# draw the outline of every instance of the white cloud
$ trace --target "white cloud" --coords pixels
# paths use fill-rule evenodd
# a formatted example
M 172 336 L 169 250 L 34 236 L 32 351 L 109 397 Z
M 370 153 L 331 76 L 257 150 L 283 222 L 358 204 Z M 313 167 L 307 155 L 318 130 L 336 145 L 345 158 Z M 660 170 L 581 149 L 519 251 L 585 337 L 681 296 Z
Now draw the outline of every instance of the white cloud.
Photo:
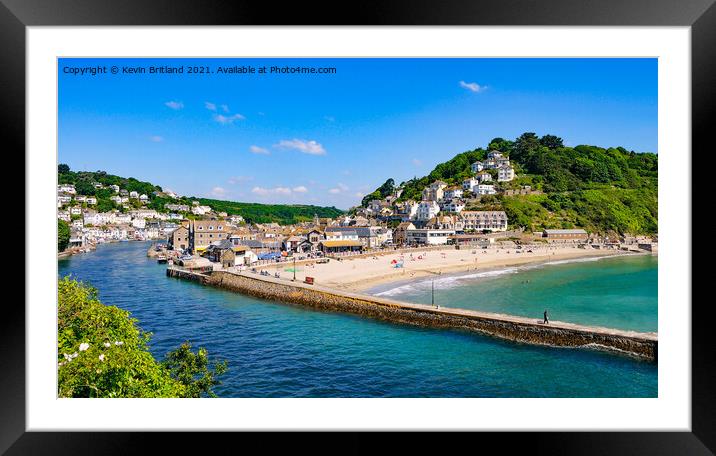
M 256 186 L 251 191 L 252 193 L 260 195 L 267 195 L 271 193 L 270 190 L 265 188 Z
M 314 155 L 325 155 L 326 151 L 323 146 L 319 143 L 313 140 L 308 141 L 299 139 L 294 139 L 290 140 L 282 140 L 277 144 L 274 147 L 297 150 L 302 153 Z
M 324 119 L 329 122 L 335 122 L 335 117 L 331 116 L 324 116 Z
M 413 159 L 412 162 L 413 165 L 416 166 L 420 166 L 422 165 L 422 161 L 418 159 Z
M 169 101 L 163 104 L 167 105 L 166 106 L 174 110 L 179 110 L 183 108 L 184 106 L 182 102 L 176 101 Z
M 251 145 L 249 148 L 250 152 L 256 154 L 268 155 L 271 153 L 266 149 L 255 145 Z
M 213 111 L 216 111 L 217 107 L 216 104 L 209 102 L 205 102 L 205 105 L 206 109 Z
M 359 198 L 363 198 L 365 195 L 365 194 L 361 192 L 357 192 L 356 191 L 355 196 Z
M 339 188 L 343 191 L 347 191 L 349 188 L 348 186 L 342 183 L 338 183 L 337 186 Z
M 333 194 L 337 194 L 341 192 L 342 191 L 338 188 L 331 188 L 330 190 L 329 188 L 329 193 Z
M 148 139 L 153 142 L 161 142 L 165 139 L 161 136 L 156 135 L 148 137 L 150 138 Z
M 465 81 L 460 81 L 459 83 L 460 87 L 461 87 L 476 93 L 484 89 L 485 87 L 486 86 L 481 86 L 478 84 L 474 82 L 470 83 L 466 83 Z
M 272 194 L 283 195 L 289 195 L 293 192 L 291 188 L 279 186 L 272 188 L 268 188 L 256 186 L 250 191 L 253 193 L 261 196 L 274 195 Z
M 228 106 L 229 105 L 223 104 L 221 106 L 222 110 L 226 113 L 229 113 L 230 112 Z
M 236 114 L 228 116 L 225 116 L 221 114 L 214 114 L 213 116 L 214 120 L 224 125 L 232 124 L 235 120 L 244 120 L 245 118 L 244 116 L 240 114 Z
M 292 189 L 293 192 L 298 193 L 304 193 L 308 192 L 308 189 L 304 186 L 297 186 Z
M 217 186 L 217 187 L 212 188 L 211 193 L 212 196 L 220 197 L 224 197 L 226 195 L 226 191 L 224 188 L 220 187 Z

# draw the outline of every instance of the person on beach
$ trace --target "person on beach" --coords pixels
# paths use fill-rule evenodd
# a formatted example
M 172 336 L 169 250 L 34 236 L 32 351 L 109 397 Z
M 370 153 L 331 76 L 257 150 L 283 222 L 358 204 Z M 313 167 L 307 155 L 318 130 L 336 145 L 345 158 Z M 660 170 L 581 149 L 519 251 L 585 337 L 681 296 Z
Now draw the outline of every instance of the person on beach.
M 545 309 L 544 314 L 544 324 L 548 324 L 549 322 L 547 309 L 546 311 Z

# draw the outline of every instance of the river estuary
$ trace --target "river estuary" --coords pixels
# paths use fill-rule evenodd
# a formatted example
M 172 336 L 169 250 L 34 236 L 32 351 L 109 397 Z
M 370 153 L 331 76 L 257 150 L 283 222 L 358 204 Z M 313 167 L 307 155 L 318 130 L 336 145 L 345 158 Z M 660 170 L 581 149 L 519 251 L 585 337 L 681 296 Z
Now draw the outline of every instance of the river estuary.
M 165 267 L 146 257 L 147 242 L 123 242 L 99 246 L 96 251 L 58 260 L 59 276 L 68 275 L 97 287 L 101 301 L 130 311 L 143 329 L 153 333 L 151 348 L 157 359 L 186 340 L 208 349 L 211 357 L 228 360 L 229 368 L 216 392 L 221 397 L 657 397 L 657 365 L 621 355 L 584 349 L 542 347 L 506 342 L 466 332 L 411 327 L 262 300 L 165 276 Z M 656 331 L 656 270 L 658 260 L 654 257 L 635 257 L 528 268 L 497 274 L 436 282 L 436 294 L 444 306 L 479 308 L 483 310 L 539 316 L 548 307 L 554 319 L 645 331 Z M 388 293 L 391 298 L 419 302 L 430 300 L 425 283 L 373 291 L 377 294 Z M 487 299 L 500 290 L 507 290 L 502 299 Z

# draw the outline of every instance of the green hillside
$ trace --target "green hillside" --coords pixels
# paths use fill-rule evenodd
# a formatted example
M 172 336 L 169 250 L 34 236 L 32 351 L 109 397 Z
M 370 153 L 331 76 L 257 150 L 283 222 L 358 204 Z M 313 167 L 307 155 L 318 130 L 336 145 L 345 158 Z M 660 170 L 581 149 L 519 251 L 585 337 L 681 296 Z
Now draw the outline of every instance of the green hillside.
M 521 226 L 533 231 L 549 228 L 565 228 L 582 227 L 591 232 L 605 233 L 609 232 L 643 234 L 657 233 L 658 199 L 658 155 L 653 153 L 639 153 L 619 147 L 611 148 L 584 145 L 565 147 L 561 138 L 551 135 L 539 137 L 533 133 L 525 133 L 514 141 L 494 138 L 487 147 L 461 153 L 448 161 L 437 165 L 428 175 L 401 183 L 403 191 L 398 201 L 420 200 L 422 190 L 433 181 L 442 180 L 451 185 L 460 185 L 462 181 L 472 175 L 470 165 L 476 161 L 485 159 L 488 150 L 497 150 L 509 156 L 517 176 L 512 182 L 498 183 L 497 190 L 516 189 L 526 184 L 544 193 L 540 195 L 506 196 L 500 194 L 483 198 L 466 209 L 506 210 L 512 227 Z M 394 181 L 390 179 L 377 190 L 364 198 L 363 205 L 373 199 L 384 197 L 393 191 Z
M 282 224 L 292 224 L 312 220 L 314 216 L 334 218 L 342 214 L 342 211 L 334 207 L 327 207 L 308 205 L 293 205 L 249 203 L 225 201 L 210 199 L 198 198 L 201 204 L 209 206 L 216 211 L 226 212 L 230 215 L 234 214 L 241 215 L 246 220 L 253 223 L 265 223 L 276 222 Z
M 203 205 L 207 205 L 217 212 L 226 212 L 231 215 L 240 215 L 249 223 L 267 223 L 274 222 L 285 225 L 311 220 L 316 214 L 320 217 L 336 217 L 344 212 L 334 207 L 326 207 L 307 205 L 294 205 L 247 203 L 192 197 L 181 197 L 176 199 L 163 195 L 161 187 L 148 182 L 140 181 L 134 178 L 126 178 L 109 174 L 104 171 L 88 172 L 82 171 L 74 172 L 66 165 L 60 164 L 58 168 L 58 184 L 74 184 L 78 194 L 95 196 L 99 202 L 96 207 L 101 213 L 113 209 L 124 210 L 121 205 L 116 205 L 110 198 L 114 193 L 111 189 L 105 188 L 96 189 L 93 184 L 99 183 L 105 186 L 116 185 L 130 192 L 135 190 L 140 194 L 146 194 L 150 199 L 147 207 L 162 212 L 168 212 L 165 208 L 165 204 L 183 204 L 191 206 L 193 200 Z M 133 201 L 135 207 L 141 207 L 138 201 Z

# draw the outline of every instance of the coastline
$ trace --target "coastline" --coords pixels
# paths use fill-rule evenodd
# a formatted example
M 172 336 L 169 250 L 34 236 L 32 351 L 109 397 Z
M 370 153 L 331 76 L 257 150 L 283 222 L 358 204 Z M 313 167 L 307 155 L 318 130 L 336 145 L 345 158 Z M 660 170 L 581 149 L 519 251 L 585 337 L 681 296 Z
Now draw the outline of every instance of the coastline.
M 432 274 L 424 274 L 407 279 L 389 280 L 378 280 L 367 287 L 356 291 L 374 296 L 391 296 L 390 292 L 402 287 L 424 282 L 431 277 L 435 277 L 436 280 L 453 278 L 457 279 L 470 278 L 479 274 L 492 275 L 499 275 L 503 272 L 509 272 L 515 270 L 520 271 L 524 271 L 549 265 L 569 264 L 587 261 L 598 261 L 604 259 L 646 255 L 646 253 L 640 253 L 632 252 L 628 254 L 617 254 L 597 256 L 591 255 L 551 261 L 534 261 L 519 263 L 499 264 L 489 267 L 467 271 L 447 272 L 443 274 L 436 275 Z
M 419 251 L 413 253 L 413 260 L 407 255 L 403 255 L 403 268 L 393 268 L 392 260 L 400 261 L 401 254 L 385 254 L 381 256 L 354 259 L 346 258 L 341 261 L 331 260 L 330 264 L 320 264 L 308 265 L 296 272 L 296 280 L 304 280 L 306 276 L 313 277 L 317 283 L 325 287 L 344 291 L 365 293 L 385 285 L 407 283 L 427 278 L 449 274 L 486 272 L 505 268 L 530 266 L 565 261 L 574 261 L 589 258 L 600 258 L 643 254 L 632 252 L 610 250 L 582 249 L 562 246 L 556 247 L 533 248 L 533 252 L 516 254 L 514 249 L 496 248 L 483 250 L 479 249 L 456 250 L 452 249 L 425 252 Z

